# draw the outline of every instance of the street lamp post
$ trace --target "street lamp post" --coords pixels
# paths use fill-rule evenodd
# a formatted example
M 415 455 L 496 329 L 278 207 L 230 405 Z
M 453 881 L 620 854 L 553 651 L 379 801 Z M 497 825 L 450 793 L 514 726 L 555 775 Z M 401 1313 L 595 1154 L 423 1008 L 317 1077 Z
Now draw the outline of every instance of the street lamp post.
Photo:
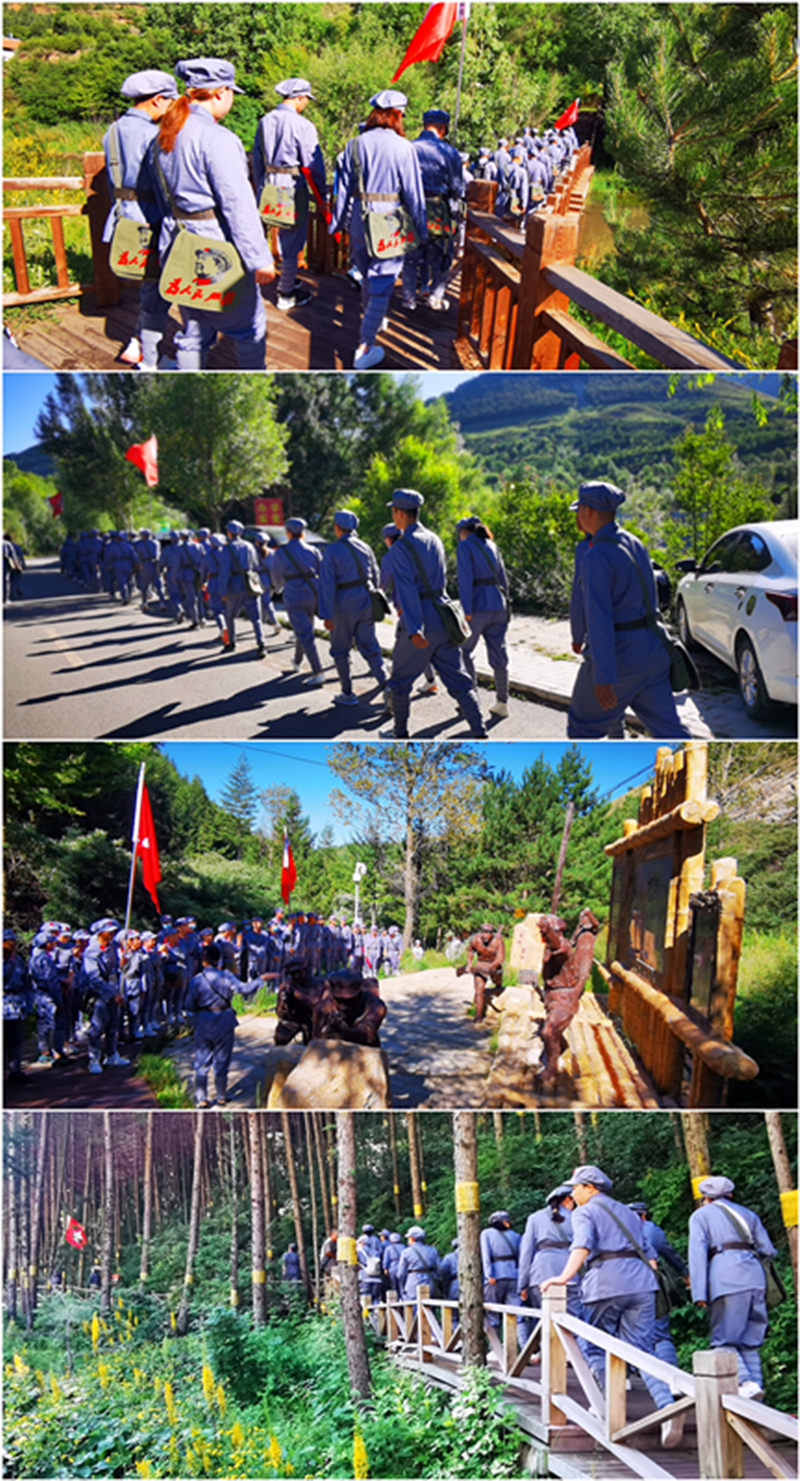
M 360 883 L 367 873 L 367 865 L 359 861 L 355 866 L 352 878 L 355 885 L 354 920 L 354 924 L 362 924 L 360 916 Z

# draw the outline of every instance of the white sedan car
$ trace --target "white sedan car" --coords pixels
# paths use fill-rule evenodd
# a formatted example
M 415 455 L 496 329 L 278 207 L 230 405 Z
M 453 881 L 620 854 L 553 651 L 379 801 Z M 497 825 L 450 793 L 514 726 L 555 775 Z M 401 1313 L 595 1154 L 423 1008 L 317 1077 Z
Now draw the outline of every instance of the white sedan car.
M 685 645 L 701 644 L 737 673 L 742 701 L 748 713 L 756 719 L 765 715 L 772 700 L 797 705 L 798 523 L 795 519 L 737 526 L 713 543 L 698 567 L 693 560 L 677 561 L 677 569 L 685 572 L 677 587 L 676 610 L 680 636 Z

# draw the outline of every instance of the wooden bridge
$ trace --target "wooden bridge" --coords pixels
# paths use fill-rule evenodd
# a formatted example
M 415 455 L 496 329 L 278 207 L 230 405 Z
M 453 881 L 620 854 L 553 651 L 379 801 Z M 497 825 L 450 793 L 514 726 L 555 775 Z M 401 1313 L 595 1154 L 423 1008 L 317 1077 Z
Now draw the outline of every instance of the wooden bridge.
M 494 216 L 495 183 L 474 181 L 467 189 L 468 213 L 463 257 L 454 264 L 448 287 L 452 307 L 445 313 L 434 313 L 422 304 L 413 314 L 395 305 L 380 341 L 385 351 L 383 368 L 392 370 L 491 369 L 629 368 L 630 362 L 569 312 L 572 303 L 670 369 L 728 370 L 738 363 L 716 353 L 696 339 L 575 267 L 581 216 L 592 179 L 590 148 L 583 144 L 551 194 L 521 230 Z M 111 272 L 102 233 L 111 203 L 103 153 L 85 154 L 82 176 L 3 179 L 4 193 L 82 192 L 84 201 L 4 206 L 3 218 L 10 231 L 16 288 L 2 299 L 5 307 L 64 300 L 48 322 L 27 324 L 16 332 L 20 347 L 53 370 L 120 369 L 117 357 L 136 327 L 139 286 L 121 283 Z M 328 236 L 322 215 L 311 205 L 303 282 L 316 294 L 312 304 L 286 315 L 276 310 L 274 286 L 266 291 L 269 369 L 349 369 L 359 340 L 360 298 L 347 276 L 349 249 L 346 233 L 338 243 Z M 49 221 L 56 281 L 43 287 L 31 287 L 23 225 L 32 220 Z M 70 280 L 63 221 L 78 215 L 87 219 L 93 267 L 91 284 Z M 236 362 L 232 344 L 223 338 L 209 355 L 209 369 L 234 369 Z M 163 350 L 169 356 L 179 315 L 173 304 Z M 277 233 L 273 228 L 271 245 L 277 251 Z
M 722 1349 L 695 1351 L 691 1375 L 567 1314 L 565 1288 L 551 1287 L 543 1296 L 541 1310 L 484 1304 L 487 1366 L 501 1396 L 514 1407 L 517 1422 L 529 1441 L 532 1474 L 566 1478 L 570 1481 L 635 1476 L 651 1481 L 694 1478 L 797 1477 L 798 1419 L 738 1394 L 736 1353 Z M 427 1287 L 420 1288 L 414 1301 L 401 1301 L 392 1292 L 386 1302 L 367 1306 L 364 1313 L 395 1362 L 436 1386 L 455 1391 L 464 1383 L 457 1302 L 434 1298 Z M 676 1397 L 666 1409 L 656 1410 L 646 1389 L 635 1379 L 628 1390 L 628 1368 L 663 1379 Z M 602 1392 L 578 1345 L 581 1337 L 605 1352 L 605 1380 Z M 660 1427 L 666 1420 L 683 1416 L 683 1440 L 673 1448 L 660 1448 Z M 524 1343 L 520 1340 L 519 1323 L 534 1324 Z

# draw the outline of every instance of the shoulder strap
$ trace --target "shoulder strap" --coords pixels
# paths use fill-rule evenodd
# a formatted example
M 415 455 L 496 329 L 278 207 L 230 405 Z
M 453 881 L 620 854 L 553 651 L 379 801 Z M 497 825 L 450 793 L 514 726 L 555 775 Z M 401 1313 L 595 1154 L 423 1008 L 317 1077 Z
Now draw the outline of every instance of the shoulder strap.
M 406 547 L 409 551 L 416 566 L 423 586 L 421 597 L 436 600 L 438 596 L 427 585 L 427 580 L 419 552 L 416 549 L 413 540 L 409 540 Z M 399 545 L 400 542 L 395 542 Z
M 353 156 L 355 164 L 357 189 L 361 204 L 372 202 L 398 202 L 400 197 L 398 192 L 368 193 L 364 191 L 362 170 L 358 145 L 358 138 L 354 138 L 352 142 L 353 146 Z
M 301 166 L 278 165 L 268 160 L 266 148 L 266 123 L 268 115 L 266 115 L 262 121 L 262 146 L 264 153 L 264 167 L 265 173 L 281 173 L 298 176 L 303 172 Z
M 470 540 L 471 548 L 478 548 L 498 581 L 499 581 L 499 567 L 487 547 L 486 542 L 476 534 L 474 540 Z
M 753 1236 L 745 1221 L 740 1219 L 734 1212 L 723 1203 L 716 1199 L 715 1205 L 720 1208 L 736 1231 L 741 1235 L 743 1234 L 754 1253 L 757 1252 Z
M 298 573 L 302 580 L 306 580 L 309 584 L 313 585 L 316 578 L 316 573 L 303 569 L 302 565 L 291 550 L 290 543 L 288 542 L 282 549 L 288 557 Z
M 121 189 L 123 183 L 121 166 L 118 148 L 118 123 L 114 121 L 109 130 L 109 165 L 115 189 Z
M 604 1200 L 601 1205 L 621 1231 L 642 1262 L 652 1271 L 652 1267 L 649 1259 L 645 1254 L 642 1248 L 629 1232 L 620 1218 L 614 1212 Z
M 510 1255 L 517 1261 L 518 1256 L 507 1236 L 500 1231 L 495 1231 L 498 1232 Z

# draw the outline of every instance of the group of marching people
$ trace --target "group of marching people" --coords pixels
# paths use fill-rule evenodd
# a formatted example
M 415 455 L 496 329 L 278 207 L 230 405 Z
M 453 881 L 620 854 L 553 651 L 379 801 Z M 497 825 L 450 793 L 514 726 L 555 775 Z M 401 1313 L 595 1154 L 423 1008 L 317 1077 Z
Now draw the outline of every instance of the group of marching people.
M 119 1051 L 120 1041 L 137 1042 L 187 1022 L 205 1007 L 191 987 L 202 970 L 207 949 L 213 947 L 214 962 L 204 963 L 232 980 L 217 984 L 215 997 L 225 996 L 227 1008 L 236 991 L 247 1000 L 267 982 L 275 986 L 290 963 L 304 963 L 312 973 L 328 973 L 350 968 L 369 976 L 398 973 L 403 939 L 397 926 L 367 928 L 334 915 L 327 920 L 313 912 L 286 912 L 280 906 L 268 921 L 257 914 L 242 922 L 224 921 L 216 928 L 198 928 L 195 917 L 162 915 L 158 931 L 123 926 L 111 917 L 101 917 L 85 929 L 52 920 L 44 921 L 34 936 L 27 960 L 16 931 L 4 929 L 3 1013 L 5 1073 L 12 1082 L 25 1079 L 22 1062 L 25 1021 L 35 1015 L 39 1065 L 57 1064 L 75 1053 L 88 1052 L 88 1070 L 94 1074 L 130 1063 Z
M 290 669 L 299 672 L 305 659 L 310 671 L 302 682 L 312 688 L 326 683 L 314 623 L 318 615 L 330 636 L 330 651 L 341 686 L 332 703 L 351 708 L 363 702 L 353 689 L 351 657 L 354 646 L 362 654 L 392 723 L 387 735 L 407 737 L 410 693 L 418 677 L 425 693 L 437 692 L 437 676 L 457 703 L 475 737 L 487 735 L 478 699 L 473 653 L 483 638 L 497 691 L 489 713 L 500 719 L 508 715 L 509 669 L 506 636 L 509 619 L 508 580 L 503 557 L 479 515 L 464 516 L 457 524 L 458 593 L 464 617 L 459 621 L 446 589 L 446 561 L 442 540 L 419 519 L 425 497 L 414 489 L 397 489 L 389 502 L 393 520 L 381 529 L 384 550 L 379 563 L 371 547 L 358 537 L 359 517 L 346 508 L 333 515 L 333 539 L 322 550 L 306 538 L 307 522 L 298 516 L 285 521 L 286 543 L 278 544 L 263 530 L 250 541 L 240 520 L 228 520 L 224 536 L 207 529 L 173 531 L 160 542 L 145 528 L 138 533 L 83 531 L 76 540 L 68 536 L 61 549 L 61 568 L 67 578 L 129 604 L 136 583 L 143 611 L 152 603 L 190 631 L 214 621 L 225 655 L 237 651 L 236 618 L 241 614 L 252 624 L 258 658 L 265 656 L 267 639 L 283 633 L 273 601 L 280 597 L 295 639 Z M 376 622 L 391 614 L 393 604 L 399 618 L 388 672 L 376 632 Z
M 348 230 L 352 279 L 362 294 L 361 332 L 353 368 L 367 370 L 382 362 L 384 350 L 375 342 L 385 322 L 394 281 L 401 275 L 404 307 L 413 311 L 422 300 L 434 311 L 446 308 L 445 285 L 458 243 L 470 159 L 449 143 L 450 114 L 443 108 L 427 109 L 418 139 L 406 139 L 403 120 L 409 99 L 391 87 L 370 97 L 368 116 L 337 159 L 330 209 L 325 166 L 316 128 L 305 113 L 314 96 L 307 78 L 287 78 L 274 85 L 280 102 L 258 121 L 251 153 L 252 181 L 243 144 L 223 123 L 240 89 L 231 63 L 218 57 L 178 61 L 173 74 L 153 68 L 128 75 L 120 88 L 128 108 L 106 133 L 103 142 L 113 203 L 104 231 L 114 272 L 141 283 L 140 315 L 135 335 L 121 359 L 146 371 L 173 366 L 160 356 L 169 304 L 178 303 L 182 324 L 175 336 L 178 369 L 201 370 L 219 332 L 232 338 L 240 370 L 264 368 L 267 324 L 261 289 L 277 277 L 266 230 L 278 227 L 281 258 L 276 307 L 286 313 L 303 307 L 313 297 L 297 276 L 298 258 L 306 243 L 310 199 L 314 199 L 332 235 Z M 573 128 L 538 135 L 527 129 L 513 144 L 502 138 L 495 150 L 481 149 L 475 172 L 498 181 L 497 213 L 519 223 L 541 203 L 578 143 Z
M 520 1347 L 533 1332 L 533 1319 L 525 1320 L 524 1311 L 540 1309 L 542 1294 L 553 1287 L 565 1286 L 568 1313 L 676 1368 L 680 1367 L 667 1314 L 657 1315 L 658 1269 L 670 1269 L 673 1288 L 709 1314 L 711 1346 L 732 1349 L 737 1354 L 740 1395 L 760 1400 L 764 1391 L 760 1354 L 768 1326 L 765 1266 L 777 1253 L 757 1213 L 731 1199 L 736 1185 L 724 1175 L 707 1176 L 698 1183 L 699 1206 L 688 1220 L 688 1264 L 640 1200 L 625 1204 L 611 1197 L 612 1181 L 598 1166 L 580 1165 L 528 1218 L 522 1235 L 513 1229 L 508 1211 L 493 1212 L 480 1236 L 484 1301 L 491 1307 L 513 1307 L 518 1313 Z M 412 1224 L 405 1236 L 365 1224 L 357 1244 L 360 1294 L 377 1303 L 391 1290 L 402 1300 L 414 1300 L 421 1285 L 429 1287 L 432 1297 L 459 1300 L 458 1238 L 444 1257 L 427 1241 L 423 1226 Z M 578 1344 L 601 1392 L 605 1385 L 604 1349 L 582 1338 Z M 639 1370 L 658 1410 L 675 1401 L 667 1380 Z M 682 1414 L 662 1423 L 661 1444 L 670 1449 L 681 1442 Z M 337 1257 L 335 1230 L 322 1248 L 322 1271 L 331 1274 Z M 486 1315 L 491 1326 L 500 1326 L 501 1312 L 491 1309 Z

